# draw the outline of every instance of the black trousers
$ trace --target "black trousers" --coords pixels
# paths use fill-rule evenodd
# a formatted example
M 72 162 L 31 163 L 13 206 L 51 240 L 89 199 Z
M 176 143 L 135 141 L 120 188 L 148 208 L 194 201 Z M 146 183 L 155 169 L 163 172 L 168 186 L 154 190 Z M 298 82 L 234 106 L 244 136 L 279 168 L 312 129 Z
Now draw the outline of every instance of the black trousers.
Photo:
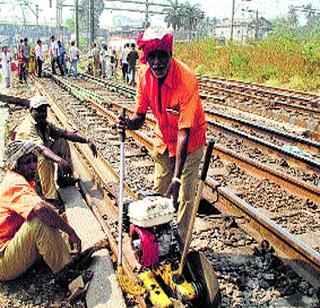
M 41 77 L 42 69 L 42 61 L 40 57 L 37 57 L 36 62 L 36 73 L 38 77 Z
M 27 77 L 26 64 L 24 63 L 20 63 L 19 66 L 19 80 L 21 81 L 25 80 L 23 81 L 27 82 Z
M 128 83 L 129 81 L 128 76 L 128 72 L 129 64 L 125 64 L 127 63 L 123 64 L 122 65 L 122 76 L 124 81 Z
M 52 72 L 54 74 L 56 74 L 55 65 L 57 63 L 61 74 L 63 77 L 64 73 L 63 69 L 61 63 L 62 62 L 60 62 L 58 57 L 53 57 L 51 62 Z

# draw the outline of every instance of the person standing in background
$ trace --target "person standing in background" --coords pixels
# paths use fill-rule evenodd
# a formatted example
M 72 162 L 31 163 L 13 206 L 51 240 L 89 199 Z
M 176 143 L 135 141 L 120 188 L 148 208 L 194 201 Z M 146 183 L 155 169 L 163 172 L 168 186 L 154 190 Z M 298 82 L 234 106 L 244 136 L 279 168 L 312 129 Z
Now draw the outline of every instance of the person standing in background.
M 23 43 L 23 48 L 26 64 L 26 74 L 28 74 L 29 65 L 30 57 L 30 51 L 31 53 L 30 45 L 28 43 L 28 38 L 24 38 Z
M 127 83 L 129 82 L 128 77 L 128 69 L 129 65 L 127 60 L 127 56 L 129 52 L 129 43 L 128 43 L 124 45 L 124 49 L 123 49 L 120 57 L 120 61 L 122 72 L 122 77 L 123 81 Z
M 101 72 L 101 77 L 104 78 L 105 78 L 106 74 L 106 59 L 107 45 L 102 45 L 102 47 L 100 51 L 100 56 Z
M 93 48 L 90 53 L 90 57 L 94 58 L 93 59 L 93 73 L 94 77 L 96 77 L 98 76 L 99 68 L 99 48 L 98 50 L 97 46 L 95 42 L 93 45 Z
M 18 57 L 19 75 L 19 82 L 22 83 L 23 79 L 27 84 L 27 80 L 26 63 L 26 58 L 24 54 L 24 50 L 23 46 L 20 46 L 19 49 L 18 53 Z
M 60 53 L 59 48 L 58 42 L 56 41 L 54 36 L 51 36 L 51 44 L 49 52 L 51 56 L 51 60 L 52 74 L 56 74 L 55 65 L 57 62 L 61 75 L 63 76 L 64 74 L 63 69 L 59 60 Z
M 42 43 L 40 39 L 39 39 L 35 47 L 35 51 L 36 69 L 36 74 L 40 79 L 42 72 L 43 54 L 42 47 Z
M 77 70 L 77 66 L 80 56 L 80 52 L 78 48 L 76 47 L 75 46 L 75 42 L 73 41 L 72 40 L 70 44 L 71 46 L 69 50 L 69 56 L 70 66 L 68 72 L 68 77 L 70 76 L 71 72 L 72 69 L 73 71 L 73 77 L 76 78 L 77 78 L 78 73 Z
M 138 52 L 137 52 L 135 43 L 132 43 L 131 45 L 131 49 L 127 56 L 127 60 L 129 64 L 129 75 L 130 80 L 129 84 L 134 86 L 135 84 L 136 86 L 135 76 L 136 78 L 136 65 L 137 61 L 139 58 Z
M 1 59 L 2 67 L 2 72 L 3 84 L 5 88 L 9 88 L 10 86 L 10 75 L 11 71 L 10 64 L 11 60 L 12 60 L 8 50 L 8 47 L 6 46 L 5 45 L 2 49 Z
M 31 48 L 29 60 L 28 69 L 28 73 L 30 74 L 34 74 L 35 72 L 35 52 L 34 48 Z
M 67 74 L 66 56 L 66 50 L 63 43 L 64 42 L 58 41 L 59 51 L 59 61 L 62 68 L 64 72 L 64 74 Z

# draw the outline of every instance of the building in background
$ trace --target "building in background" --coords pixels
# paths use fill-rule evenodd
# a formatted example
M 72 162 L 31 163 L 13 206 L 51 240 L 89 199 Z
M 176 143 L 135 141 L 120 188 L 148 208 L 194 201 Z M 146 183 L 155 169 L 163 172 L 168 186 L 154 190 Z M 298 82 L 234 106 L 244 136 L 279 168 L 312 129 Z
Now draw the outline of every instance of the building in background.
M 233 40 L 238 42 L 242 42 L 244 43 L 253 40 L 257 39 L 259 40 L 265 38 L 272 27 L 272 23 L 265 19 L 266 18 L 260 17 L 257 26 L 256 20 L 251 18 L 249 19 L 235 19 L 233 29 Z M 213 30 L 213 36 L 220 41 L 231 40 L 231 22 L 228 18 L 221 23 L 216 24 Z

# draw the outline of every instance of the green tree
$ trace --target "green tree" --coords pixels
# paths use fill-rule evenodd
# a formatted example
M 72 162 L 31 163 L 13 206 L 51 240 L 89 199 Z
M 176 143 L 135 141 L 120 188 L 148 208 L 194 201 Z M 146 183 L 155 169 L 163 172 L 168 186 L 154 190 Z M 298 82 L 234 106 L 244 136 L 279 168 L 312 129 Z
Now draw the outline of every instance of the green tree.
M 314 29 L 320 25 L 320 15 L 317 10 L 318 9 L 313 8 L 311 4 L 309 4 L 304 7 L 305 15 L 305 17 L 307 21 L 305 28 L 305 32 L 307 35 L 311 33 L 313 30 Z
M 295 6 L 289 6 L 288 17 L 288 22 L 290 29 L 295 30 L 298 26 L 299 24 L 298 15 L 294 7 Z
M 182 27 L 188 31 L 188 40 L 190 44 L 192 37 L 192 32 L 196 30 L 201 21 L 205 18 L 205 15 L 203 11 L 201 11 L 199 4 L 192 5 L 188 2 L 186 2 L 183 7 L 182 12 Z
M 182 13 L 183 5 L 180 4 L 178 0 L 169 0 L 170 6 L 171 7 L 164 10 L 166 12 L 165 21 L 166 22 L 168 27 L 172 27 L 174 31 L 175 32 L 180 29 L 180 28 L 182 24 Z
M 66 26 L 68 30 L 70 33 L 74 33 L 75 31 L 74 18 L 70 17 L 69 16 L 66 20 Z

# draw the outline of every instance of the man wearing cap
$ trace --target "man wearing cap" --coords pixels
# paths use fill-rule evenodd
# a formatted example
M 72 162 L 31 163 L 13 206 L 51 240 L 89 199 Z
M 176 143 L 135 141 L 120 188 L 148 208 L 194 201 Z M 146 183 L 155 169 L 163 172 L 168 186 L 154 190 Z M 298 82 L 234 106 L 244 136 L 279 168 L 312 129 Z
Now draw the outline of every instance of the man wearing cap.
M 73 132 L 60 129 L 51 123 L 47 121 L 47 110 L 49 105 L 45 97 L 41 96 L 34 96 L 30 101 L 30 112 L 17 129 L 16 136 L 16 140 L 29 140 L 40 146 L 45 147 L 38 159 L 38 173 L 44 198 L 54 201 L 58 196 L 54 180 L 54 166 L 53 161 L 59 164 L 57 182 L 60 187 L 74 184 L 74 180 L 71 175 L 72 171 L 72 166 L 70 150 L 69 146 L 66 140 L 83 143 L 87 143 L 91 149 L 94 156 L 97 156 L 97 150 L 95 145 L 92 141 Z
M 157 121 L 154 133 L 154 154 L 155 166 L 154 189 L 162 195 L 172 196 L 174 205 L 177 209 L 179 199 L 178 222 L 183 225 L 183 219 L 186 208 L 192 206 L 197 184 L 197 179 L 200 162 L 203 154 L 203 149 L 206 142 L 206 121 L 198 91 L 198 83 L 194 74 L 182 63 L 172 56 L 173 35 L 162 28 L 148 28 L 145 32 L 139 35 L 137 42 L 139 48 L 143 52 L 140 62 L 147 65 L 142 66 L 138 80 L 135 111 L 131 117 L 124 118 L 120 116 L 120 127 L 135 130 L 140 128 L 144 122 L 149 107 Z

